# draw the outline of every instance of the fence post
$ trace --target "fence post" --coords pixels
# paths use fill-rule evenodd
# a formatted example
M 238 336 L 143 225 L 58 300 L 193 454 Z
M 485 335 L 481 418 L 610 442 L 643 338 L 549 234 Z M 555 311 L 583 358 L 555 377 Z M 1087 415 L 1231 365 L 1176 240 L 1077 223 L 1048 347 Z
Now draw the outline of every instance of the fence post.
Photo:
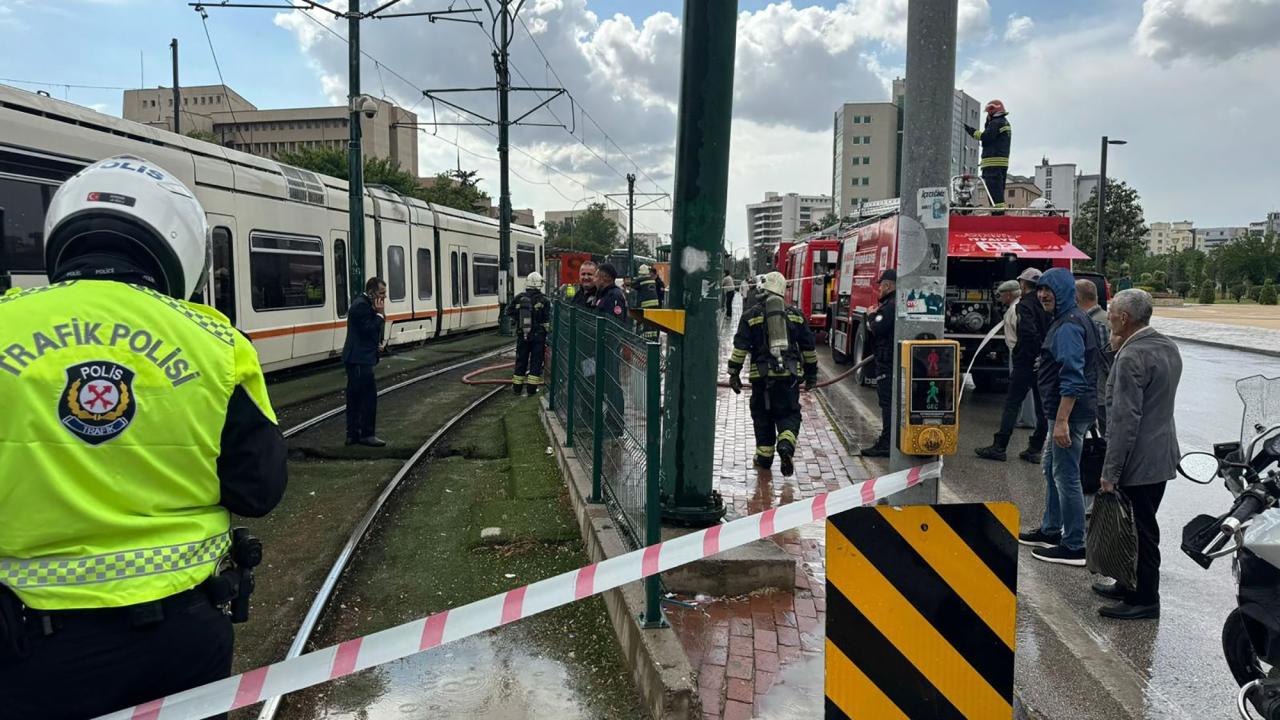
M 646 497 L 645 506 L 646 528 L 645 545 L 649 546 L 661 543 L 661 438 L 662 434 L 660 344 L 656 342 L 647 342 L 646 390 Z M 641 626 L 646 629 L 655 629 L 667 626 L 661 607 L 659 575 L 654 575 L 645 579 L 645 608 Z
M 549 394 L 547 399 L 549 411 L 556 412 L 556 396 L 558 376 L 557 367 L 560 358 L 559 339 L 561 334 L 560 319 L 561 312 L 560 301 L 552 303 L 552 322 L 551 351 Z
M 579 364 L 577 357 L 577 325 L 579 312 L 574 305 L 568 306 L 569 324 L 568 330 L 569 337 L 566 369 L 567 373 L 566 410 L 566 434 L 565 447 L 574 447 L 576 394 Z
M 589 503 L 602 503 L 602 491 L 604 420 L 606 413 L 604 392 L 605 388 L 606 332 L 606 324 L 609 319 L 598 315 L 595 319 L 595 359 L 594 392 L 592 475 L 592 489 Z

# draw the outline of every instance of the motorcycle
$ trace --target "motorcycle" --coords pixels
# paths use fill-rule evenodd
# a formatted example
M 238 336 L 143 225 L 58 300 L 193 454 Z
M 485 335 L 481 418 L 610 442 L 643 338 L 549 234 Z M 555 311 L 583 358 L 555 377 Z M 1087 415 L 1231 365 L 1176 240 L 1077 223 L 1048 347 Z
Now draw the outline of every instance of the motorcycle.
M 1235 705 L 1242 720 L 1254 720 L 1250 706 L 1265 720 L 1280 720 L 1280 506 L 1280 387 L 1280 379 L 1255 376 L 1236 381 L 1236 390 L 1244 404 L 1240 441 L 1214 444 L 1213 452 L 1190 452 L 1182 457 L 1177 471 L 1189 480 L 1206 485 L 1220 478 L 1235 498 L 1228 512 L 1219 516 L 1199 515 L 1184 526 L 1181 550 L 1206 570 L 1215 559 L 1231 555 L 1233 571 L 1238 586 L 1237 605 L 1223 622 L 1222 639 L 1224 657 L 1234 678 L 1241 688 Z

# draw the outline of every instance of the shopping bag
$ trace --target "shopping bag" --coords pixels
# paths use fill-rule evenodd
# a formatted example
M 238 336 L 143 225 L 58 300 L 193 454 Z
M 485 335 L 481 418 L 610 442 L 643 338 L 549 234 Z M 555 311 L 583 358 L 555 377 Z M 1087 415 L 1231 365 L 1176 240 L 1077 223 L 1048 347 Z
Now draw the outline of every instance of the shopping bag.
M 1136 588 L 1137 550 L 1137 533 L 1131 504 L 1121 491 L 1097 494 L 1089 522 L 1086 539 L 1086 567 L 1090 572 L 1113 578 L 1124 588 Z
M 1083 448 L 1080 463 L 1080 476 L 1083 495 L 1099 493 L 1100 488 L 1100 480 L 1107 447 L 1106 439 L 1098 435 L 1095 424 L 1086 433 L 1083 443 Z

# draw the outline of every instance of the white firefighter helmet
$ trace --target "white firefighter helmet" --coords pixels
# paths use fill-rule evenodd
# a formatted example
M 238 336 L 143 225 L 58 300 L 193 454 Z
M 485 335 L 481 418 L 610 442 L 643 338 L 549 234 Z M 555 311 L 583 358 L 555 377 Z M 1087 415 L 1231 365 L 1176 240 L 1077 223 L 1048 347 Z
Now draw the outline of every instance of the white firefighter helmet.
M 526 279 L 526 290 L 537 290 L 541 291 L 543 288 L 543 277 L 538 272 L 534 271 L 529 274 Z
M 203 208 L 188 187 L 166 171 L 141 158 L 124 154 L 94 163 L 65 182 L 52 197 L 44 225 L 46 267 L 51 277 L 57 276 L 59 267 L 85 253 L 105 252 L 123 255 L 156 277 L 160 292 L 186 301 L 204 284 L 209 249 L 209 229 Z
M 781 296 L 785 294 L 786 288 L 786 280 L 782 273 L 775 270 L 764 275 L 760 284 L 761 289 L 766 292 Z
M 638 267 L 637 272 L 637 276 L 648 276 L 650 273 L 650 266 L 646 264 L 643 264 Z

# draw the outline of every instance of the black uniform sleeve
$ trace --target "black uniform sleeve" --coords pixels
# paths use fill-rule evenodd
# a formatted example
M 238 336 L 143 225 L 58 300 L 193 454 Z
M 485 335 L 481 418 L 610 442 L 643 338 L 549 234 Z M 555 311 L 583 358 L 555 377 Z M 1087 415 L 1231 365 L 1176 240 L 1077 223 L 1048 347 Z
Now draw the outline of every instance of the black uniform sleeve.
M 751 341 L 749 325 L 749 320 L 753 313 L 743 313 L 733 340 L 733 350 L 728 363 L 728 371 L 730 375 L 736 375 L 740 373 L 751 348 Z
M 816 380 L 818 367 L 815 337 L 811 327 L 798 310 L 793 310 L 790 315 L 795 331 L 796 342 L 802 355 L 804 377 L 806 381 Z
M 287 482 L 287 457 L 285 441 L 277 425 L 266 417 L 243 388 L 238 386 L 231 396 L 221 436 L 221 452 L 217 460 L 217 470 L 221 492 L 220 504 L 232 513 L 247 517 L 262 517 L 273 509 L 283 497 Z

